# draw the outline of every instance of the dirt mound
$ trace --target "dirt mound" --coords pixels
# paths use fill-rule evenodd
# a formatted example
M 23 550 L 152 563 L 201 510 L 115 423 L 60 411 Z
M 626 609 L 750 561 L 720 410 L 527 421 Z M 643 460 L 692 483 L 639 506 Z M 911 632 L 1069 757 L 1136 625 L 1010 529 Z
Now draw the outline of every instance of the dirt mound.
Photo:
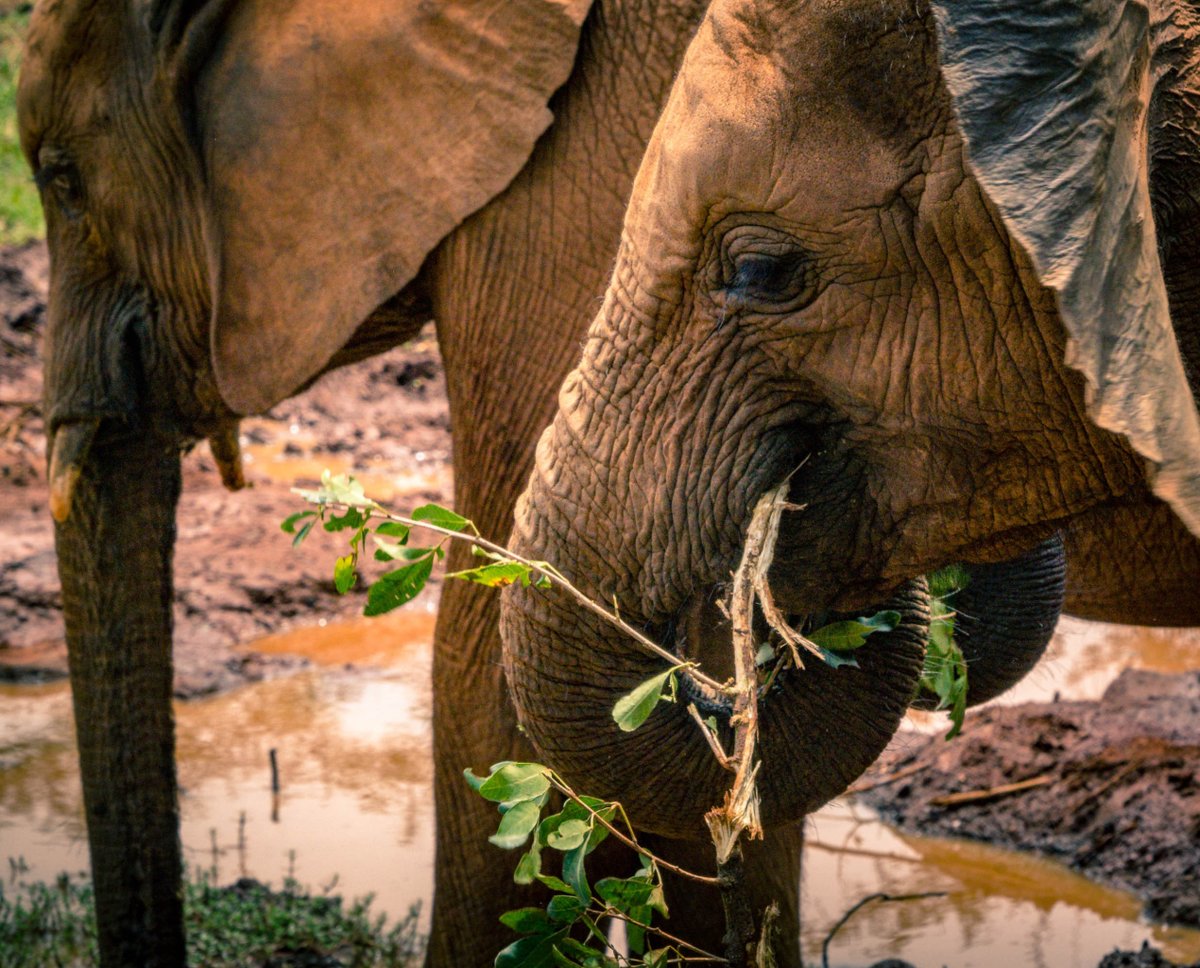
M 1185 966 L 1170 961 L 1163 957 L 1159 950 L 1151 946 L 1148 942 L 1144 942 L 1142 948 L 1137 952 L 1115 951 L 1106 956 L 1097 968 L 1200 968 L 1200 962 Z
M 175 650 L 177 696 L 203 695 L 297 666 L 300 660 L 248 651 L 244 644 L 276 631 L 361 612 L 361 595 L 337 596 L 331 581 L 332 562 L 342 543 L 316 529 L 300 553 L 293 550 L 277 525 L 301 504 L 289 489 L 294 484 L 313 484 L 325 465 L 340 471 L 370 471 L 369 493 L 405 509 L 428 500 L 450 502 L 449 418 L 440 358 L 431 327 L 409 345 L 328 375 L 307 391 L 242 426 L 249 489 L 232 495 L 221 486 L 206 444 L 199 444 L 185 459 L 176 553 Z M 49 264 L 41 243 L 0 251 L 0 680 L 35 681 L 67 674 L 60 596 L 45 480 L 45 439 L 41 416 L 41 339 Z
M 969 716 L 962 736 L 948 744 L 939 737 L 905 738 L 887 751 L 861 786 L 877 785 L 859 794 L 888 820 L 905 829 L 928 834 L 965 837 L 1049 856 L 1095 879 L 1129 891 L 1143 899 L 1146 917 L 1200 928 L 1200 672 L 1172 675 L 1127 669 L 1097 702 L 1064 702 L 984 709 Z

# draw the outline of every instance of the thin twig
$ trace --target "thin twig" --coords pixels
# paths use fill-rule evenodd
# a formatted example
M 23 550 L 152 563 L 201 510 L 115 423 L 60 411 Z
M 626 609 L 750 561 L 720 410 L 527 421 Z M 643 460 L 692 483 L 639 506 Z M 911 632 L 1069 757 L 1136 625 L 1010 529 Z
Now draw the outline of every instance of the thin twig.
M 898 902 L 946 896 L 946 892 L 927 892 L 922 893 L 903 895 L 892 895 L 884 893 L 876 893 L 863 898 L 850 908 L 827 933 L 822 945 L 822 968 L 829 968 L 828 953 L 828 948 L 837 932 L 846 924 L 855 913 L 866 905 L 875 901 L 890 902 Z
M 717 877 L 697 874 L 673 864 L 655 855 L 624 833 L 584 801 L 558 774 L 551 770 L 549 776 L 553 785 L 564 795 L 584 808 L 603 826 L 619 840 L 639 853 L 651 859 L 655 864 L 680 876 L 697 882 L 717 886 L 719 882 Z M 623 810 L 621 804 L 615 804 Z
M 581 605 L 627 634 L 646 650 L 667 661 L 675 668 L 687 668 L 694 678 L 720 693 L 728 692 L 728 687 L 706 675 L 693 663 L 682 662 L 678 656 L 667 650 L 627 623 L 616 613 L 593 601 L 555 568 L 547 563 L 530 560 L 475 533 L 467 534 L 427 522 L 392 513 L 373 502 L 365 507 L 388 519 L 407 526 L 421 528 L 441 534 L 452 539 L 469 541 L 487 550 L 528 567 L 531 571 L 556 583 Z M 321 506 L 349 508 L 344 502 L 329 502 Z
M 925 863 L 922 857 L 910 857 L 893 853 L 856 848 L 835 846 L 818 841 L 806 840 L 804 845 L 805 849 L 811 849 L 833 854 L 872 859 L 917 864 Z
M 724 964 L 728 963 L 726 958 L 711 953 L 666 931 L 661 927 L 641 922 L 622 911 L 607 904 L 602 916 L 616 917 L 635 926 L 654 933 L 678 946 L 691 950 L 701 956 L 700 958 L 689 958 L 690 961 L 708 961 Z
M 717 738 L 707 724 L 700 716 L 695 703 L 689 703 L 687 708 L 689 714 L 699 727 L 702 734 L 705 738 L 714 756 L 723 768 L 732 772 L 736 772 L 736 766 L 734 762 L 722 748 Z
M 845 790 L 846 794 L 854 795 L 888 785 L 927 769 L 932 764 L 922 763 L 873 779 L 853 784 Z

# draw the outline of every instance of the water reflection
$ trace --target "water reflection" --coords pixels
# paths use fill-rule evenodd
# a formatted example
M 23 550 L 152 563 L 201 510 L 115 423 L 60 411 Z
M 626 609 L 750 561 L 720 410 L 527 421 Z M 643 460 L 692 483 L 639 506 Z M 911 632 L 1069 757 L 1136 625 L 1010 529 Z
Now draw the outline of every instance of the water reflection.
M 1200 932 L 1139 923 L 1139 902 L 1131 895 L 1101 887 L 1051 862 L 970 842 L 902 835 L 887 828 L 868 809 L 832 804 L 812 819 L 805 856 L 804 893 L 805 932 L 802 940 L 806 959 L 819 962 L 822 941 L 831 926 L 857 901 L 873 892 L 900 895 L 945 891 L 946 897 L 867 906 L 838 932 L 830 949 L 833 964 L 865 964 L 887 957 L 902 957 L 919 966 L 949 965 L 953 968 L 1005 968 L 1028 966 L 1093 968 L 1113 947 L 1138 948 L 1148 938 L 1173 960 L 1186 964 L 1200 958 Z
M 277 883 L 288 872 L 316 888 L 338 879 L 337 890 L 349 896 L 376 892 L 378 909 L 402 916 L 412 901 L 431 897 L 433 828 L 429 677 L 433 614 L 413 611 L 272 636 L 253 644 L 257 650 L 305 654 L 315 667 L 301 674 L 176 707 L 183 841 L 191 864 L 215 868 L 223 882 L 247 874 Z M 819 964 L 821 940 L 845 910 L 867 894 L 947 891 L 948 898 L 867 907 L 839 932 L 831 948 L 833 965 L 866 964 L 887 956 L 904 957 L 922 968 L 1010 968 L 1017 965 L 1091 968 L 1114 946 L 1135 948 L 1149 938 L 1177 962 L 1200 960 L 1200 933 L 1140 924 L 1135 898 L 1099 887 L 1053 864 L 976 844 L 898 835 L 860 806 L 832 804 L 812 819 L 805 859 L 805 957 Z M 61 870 L 80 871 L 87 863 L 68 686 L 0 687 L 0 859 L 22 855 L 31 868 L 26 877 L 49 878 Z M 1200 662 L 1200 632 L 1130 629 L 1064 620 L 1049 669 L 1010 699 L 1095 697 L 1125 664 L 1162 669 L 1193 668 Z M 277 801 L 271 796 L 269 750 L 276 749 L 283 787 Z
M 433 824 L 429 676 L 430 616 L 416 613 L 355 630 L 358 647 L 331 649 L 329 634 L 314 635 L 304 650 L 314 659 L 337 665 L 380 657 L 379 638 L 385 638 L 388 666 L 364 672 L 325 667 L 220 696 L 176 706 L 183 844 L 190 864 L 217 869 L 222 880 L 247 874 L 277 883 L 288 872 L 315 888 L 340 877 L 339 890 L 351 896 L 376 892 L 380 909 L 402 915 L 412 902 L 431 896 Z M 0 857 L 22 856 L 30 867 L 29 877 L 49 878 L 59 870 L 85 869 L 87 859 L 68 685 L 0 689 Z M 276 748 L 283 788 L 276 803 L 270 789 L 269 751 Z

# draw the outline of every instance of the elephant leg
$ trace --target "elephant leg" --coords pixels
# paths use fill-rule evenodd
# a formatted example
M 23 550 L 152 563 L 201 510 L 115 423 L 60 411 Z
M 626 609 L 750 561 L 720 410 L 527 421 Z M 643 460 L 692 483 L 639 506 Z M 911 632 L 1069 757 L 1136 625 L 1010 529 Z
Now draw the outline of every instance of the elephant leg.
M 747 896 L 756 917 L 772 902 L 778 903 L 780 910 L 777 957 L 780 968 L 801 968 L 799 935 L 801 866 L 804 836 L 802 823 L 767 831 L 763 840 L 744 843 L 744 871 Z M 723 953 L 725 925 L 719 893 L 716 889 L 664 871 L 664 888 L 670 913 L 663 926 L 667 931 L 715 955 Z M 646 834 L 638 839 L 651 852 L 685 869 L 710 875 L 715 872 L 713 846 L 706 842 L 673 840 Z

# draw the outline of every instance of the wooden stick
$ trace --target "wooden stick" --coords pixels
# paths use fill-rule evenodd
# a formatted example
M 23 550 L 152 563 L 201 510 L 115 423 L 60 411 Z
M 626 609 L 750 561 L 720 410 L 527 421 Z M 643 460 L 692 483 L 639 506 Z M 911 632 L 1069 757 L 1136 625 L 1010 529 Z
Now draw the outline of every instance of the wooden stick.
M 936 806 L 954 806 L 998 798 L 1049 784 L 1054 781 L 1055 777 L 1048 774 L 1017 782 L 989 788 L 967 791 L 931 798 L 929 804 Z
M 865 782 L 861 781 L 848 787 L 845 794 L 857 794 L 888 785 L 927 769 L 931 764 L 923 763 Z

